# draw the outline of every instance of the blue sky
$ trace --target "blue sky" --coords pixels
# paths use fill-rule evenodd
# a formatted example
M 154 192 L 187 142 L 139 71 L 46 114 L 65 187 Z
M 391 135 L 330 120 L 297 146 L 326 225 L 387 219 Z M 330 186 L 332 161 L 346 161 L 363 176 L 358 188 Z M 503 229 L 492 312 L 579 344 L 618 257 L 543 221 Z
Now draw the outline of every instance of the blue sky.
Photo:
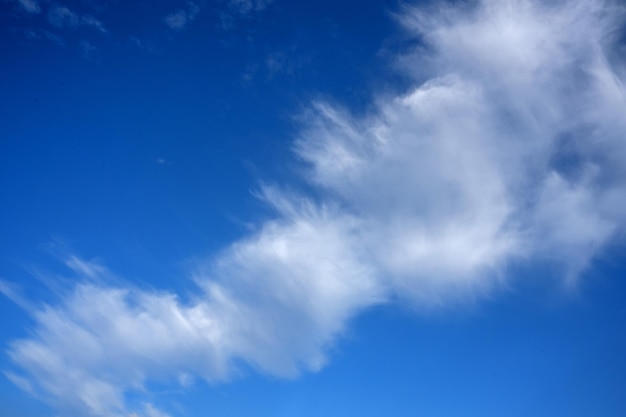
M 624 247 L 626 192 L 626 10 L 619 0 L 506 0 L 397 2 L 247 0 L 179 1 L 3 0 L 0 4 L 1 69 L 0 132 L 0 318 L 0 413 L 20 417 L 58 416 L 99 417 L 290 416 L 622 416 L 626 407 L 626 295 Z

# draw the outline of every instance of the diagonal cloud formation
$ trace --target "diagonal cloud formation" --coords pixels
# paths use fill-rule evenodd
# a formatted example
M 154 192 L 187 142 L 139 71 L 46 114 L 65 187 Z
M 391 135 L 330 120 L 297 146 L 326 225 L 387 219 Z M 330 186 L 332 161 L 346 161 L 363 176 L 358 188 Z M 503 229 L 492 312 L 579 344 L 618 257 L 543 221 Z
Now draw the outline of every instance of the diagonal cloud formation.
M 398 60 L 418 86 L 402 96 L 379 98 L 376 111 L 359 118 L 329 103 L 315 103 L 305 116 L 294 150 L 306 165 L 317 198 L 295 195 L 266 186 L 260 196 L 277 211 L 275 219 L 262 225 L 258 232 L 234 243 L 193 274 L 200 290 L 193 301 L 183 302 L 173 293 L 107 286 L 105 268 L 71 257 L 66 264 L 85 278 L 57 304 L 32 311 L 35 324 L 32 336 L 11 342 L 8 354 L 19 370 L 5 373 L 17 384 L 72 415 L 118 416 L 161 415 L 148 401 L 141 410 L 131 410 L 125 395 L 143 390 L 148 381 L 178 381 L 185 386 L 193 376 L 219 382 L 234 378 L 243 364 L 268 374 L 289 377 L 322 368 L 330 350 L 353 316 L 374 304 L 401 300 L 420 308 L 431 308 L 478 297 L 505 279 L 507 266 L 514 262 L 557 264 L 571 286 L 599 252 L 624 234 L 626 194 L 626 97 L 622 86 L 626 75 L 623 57 L 616 52 L 625 14 L 617 2 L 590 0 L 547 2 L 532 0 L 483 0 L 469 10 L 468 5 L 402 9 L 397 18 L 424 46 Z

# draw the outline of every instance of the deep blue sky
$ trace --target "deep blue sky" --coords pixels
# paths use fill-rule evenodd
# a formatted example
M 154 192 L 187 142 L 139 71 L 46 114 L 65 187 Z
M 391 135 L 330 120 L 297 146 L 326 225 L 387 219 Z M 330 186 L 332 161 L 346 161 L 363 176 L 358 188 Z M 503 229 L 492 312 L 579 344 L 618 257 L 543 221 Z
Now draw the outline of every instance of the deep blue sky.
M 3 0 L 0 4 L 0 287 L 0 344 L 0 414 L 15 417 L 68 416 L 423 416 L 428 417 L 623 416 L 626 411 L 626 267 L 622 202 L 626 202 L 626 148 L 623 41 L 610 35 L 624 30 L 624 13 L 610 1 L 575 0 L 576 7 L 548 7 L 540 0 L 461 2 L 333 1 L 86 1 Z M 289 335 L 283 345 L 264 344 L 223 316 L 203 312 L 233 334 L 206 343 L 226 351 L 227 379 L 172 359 L 197 351 L 176 347 L 162 355 L 132 342 L 111 342 L 97 321 L 80 321 L 71 301 L 83 285 L 95 285 L 94 298 L 112 288 L 136 291 L 127 305 L 137 320 L 152 314 L 175 336 L 170 323 L 141 300 L 174 293 L 181 311 L 199 305 L 224 307 L 202 283 L 215 282 L 232 296 L 238 312 L 250 307 L 259 317 L 281 317 L 258 331 Z M 86 393 L 56 392 L 44 384 L 70 377 L 35 366 L 15 341 L 29 341 L 65 359 L 69 371 L 122 386 L 123 404 L 89 405 Z M 53 335 L 71 344 L 74 334 L 45 320 L 56 315 L 85 329 L 108 354 L 75 362 Z M 140 364 L 143 388 L 125 386 L 114 367 L 126 357 Z M 328 289 L 345 282 L 355 293 L 314 292 L 328 279 Z M 343 261 L 355 255 L 350 273 L 363 266 L 363 274 L 343 279 Z M 266 187 L 276 188 L 296 213 L 281 208 L 281 196 L 267 195 Z M 10 375 L 20 375 L 36 388 L 28 393 Z M 304 277 L 302 290 L 293 290 L 290 274 Z M 296 364 L 296 374 L 283 375 L 283 361 Z M 608 23 L 601 16 L 607 12 L 619 17 Z M 323 366 L 314 365 L 319 352 L 326 358 Z M 317 263 L 332 267 L 318 272 Z
M 176 261 L 190 253 L 206 250 L 241 231 L 228 217 L 251 221 L 249 191 L 259 179 L 291 176 L 289 143 L 297 112 L 313 97 L 330 95 L 352 105 L 365 106 L 380 74 L 390 72 L 377 54 L 394 28 L 384 3 L 359 6 L 359 15 L 352 16 L 353 6 L 327 2 L 274 5 L 260 15 L 238 19 L 235 28 L 222 29 L 218 18 L 219 4 L 202 11 L 193 25 L 174 33 L 163 24 L 163 17 L 177 6 L 166 2 L 126 6 L 112 3 L 106 7 L 103 17 L 112 14 L 110 34 L 91 33 L 85 28 L 62 33 L 63 47 L 47 39 L 30 39 L 22 33 L 44 17 L 22 17 L 12 4 L 3 4 L 3 118 L 2 185 L 12 192 L 2 228 L 14 230 L 1 248 L 18 256 L 35 241 L 55 236 L 66 239 L 84 239 L 95 257 L 101 244 L 108 248 L 139 245 L 162 262 L 164 256 Z M 80 46 L 84 36 L 98 48 L 86 59 Z M 151 46 L 143 48 L 134 45 L 131 36 Z M 276 60 L 277 69 L 268 69 L 270 59 Z

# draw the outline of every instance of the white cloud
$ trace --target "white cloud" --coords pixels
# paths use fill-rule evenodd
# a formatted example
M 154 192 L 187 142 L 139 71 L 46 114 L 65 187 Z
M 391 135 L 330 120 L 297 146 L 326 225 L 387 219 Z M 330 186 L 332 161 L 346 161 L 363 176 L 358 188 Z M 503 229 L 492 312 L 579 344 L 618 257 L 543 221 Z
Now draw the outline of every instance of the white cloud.
M 220 13 L 221 23 L 222 28 L 226 30 L 231 29 L 236 26 L 238 20 L 258 17 L 262 12 L 274 2 L 274 0 L 228 0 L 226 4 L 226 9 Z
M 29 393 L 30 394 L 34 394 L 34 393 L 31 382 L 26 378 L 21 377 L 14 374 L 10 372 L 4 372 L 5 377 L 14 384 L 18 387 L 24 391 Z
M 14 284 L 1 280 L 0 281 L 0 292 L 6 297 L 16 304 L 16 305 L 25 310 L 33 310 L 34 306 L 21 292 L 19 287 Z
M 253 13 L 257 13 L 263 10 L 275 1 L 273 0 L 229 0 L 228 4 L 230 9 L 235 12 L 241 15 L 247 15 Z
M 162 412 L 155 408 L 152 404 L 149 403 L 145 405 L 145 412 L 147 417 L 169 417 L 169 415 Z
M 25 12 L 33 14 L 37 14 L 41 13 L 41 7 L 38 1 L 36 0 L 16 0 L 16 1 Z
M 71 27 L 75 27 L 79 25 L 80 19 L 78 15 L 66 7 L 62 6 L 57 6 L 50 10 L 48 17 L 50 23 L 54 26 L 58 28 Z
M 626 217 L 621 209 L 626 201 L 626 100 L 623 87 L 624 57 L 614 52 L 615 31 L 624 21 L 624 11 L 612 2 L 581 0 L 555 4 L 531 0 L 484 0 L 466 14 L 455 8 L 405 9 L 399 16 L 409 31 L 425 41 L 426 47 L 400 59 L 417 86 L 400 97 L 380 97 L 376 111 L 359 118 L 329 103 L 316 103 L 307 114 L 294 150 L 308 167 L 310 183 L 318 189 L 314 200 L 266 186 L 260 196 L 276 210 L 276 216 L 246 238 L 235 242 L 192 274 L 201 291 L 184 303 L 174 294 L 106 284 L 97 265 L 69 257 L 66 264 L 85 278 L 56 305 L 35 310 L 33 335 L 10 344 L 9 355 L 20 370 L 11 370 L 11 380 L 75 415 L 161 415 L 149 404 L 142 410 L 129 410 L 123 399 L 128 391 L 140 392 L 145 382 L 156 378 L 186 385 L 196 377 L 216 382 L 237 378 L 241 363 L 268 374 L 291 377 L 303 371 L 316 371 L 327 362 L 329 352 L 355 315 L 374 304 L 400 299 L 418 308 L 432 308 L 479 296 L 506 278 L 507 267 L 512 261 L 555 262 L 570 285 L 611 240 L 623 236 Z
M 70 255 L 65 261 L 65 265 L 80 275 L 88 278 L 91 280 L 98 278 L 108 273 L 107 269 L 103 266 L 94 261 L 86 261 L 81 259 L 74 255 Z
M 183 29 L 187 24 L 195 19 L 200 10 L 200 8 L 197 4 L 192 2 L 188 2 L 186 9 L 180 9 L 170 14 L 164 18 L 164 22 L 170 29 L 177 30 Z
M 413 294 L 421 303 L 438 302 L 456 292 L 489 287 L 513 258 L 548 259 L 559 262 L 572 280 L 616 233 L 623 233 L 624 218 L 614 210 L 625 194 L 624 155 L 626 101 L 617 69 L 623 62 L 609 63 L 605 55 L 624 13 L 612 3 L 577 1 L 564 6 L 531 1 L 486 1 L 468 14 L 454 8 L 423 12 L 412 8 L 400 16 L 405 25 L 422 36 L 429 46 L 403 61 L 409 72 L 424 60 L 432 78 L 404 96 L 380 101 L 379 113 L 357 120 L 329 105 L 318 105 L 309 117 L 309 127 L 297 143 L 297 153 L 311 165 L 311 180 L 365 220 L 366 243 L 382 275 L 392 278 L 400 294 Z M 411 72 L 417 79 L 425 76 L 424 69 Z
M 106 34 L 107 30 L 101 21 L 91 16 L 84 16 L 78 14 L 66 7 L 57 5 L 57 6 L 51 8 L 48 13 L 48 20 L 51 25 L 59 29 L 74 29 L 83 26 L 92 28 Z
M 174 294 L 142 291 L 134 288 L 118 288 L 86 282 L 79 284 L 55 307 L 44 307 L 33 313 L 36 330 L 31 338 L 14 341 L 9 348 L 8 356 L 26 372 L 24 376 L 11 372 L 12 379 L 22 385 L 29 381 L 34 393 L 73 415 L 120 416 L 129 412 L 123 401 L 125 392 L 141 390 L 145 381 L 155 379 L 178 380 L 183 387 L 189 384 L 191 374 L 213 381 L 225 381 L 236 375 L 235 363 L 242 361 L 261 371 L 286 377 L 296 376 L 301 369 L 317 370 L 326 362 L 326 351 L 343 330 L 347 320 L 362 309 L 382 299 L 373 278 L 340 236 L 352 222 L 338 219 L 339 228 L 327 223 L 335 214 L 313 210 L 306 216 L 267 224 L 259 235 L 232 245 L 209 270 L 197 271 L 195 278 L 204 288 L 195 301 L 184 305 Z M 75 272 L 88 271 L 80 266 Z

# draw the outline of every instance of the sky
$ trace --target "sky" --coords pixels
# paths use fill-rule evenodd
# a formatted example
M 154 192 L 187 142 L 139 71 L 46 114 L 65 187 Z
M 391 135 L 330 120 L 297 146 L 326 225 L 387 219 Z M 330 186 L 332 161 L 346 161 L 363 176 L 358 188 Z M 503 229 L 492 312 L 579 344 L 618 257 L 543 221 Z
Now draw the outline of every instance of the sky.
M 20 417 L 373 416 L 476 417 L 623 416 L 626 411 L 626 117 L 626 6 L 621 0 L 383 0 L 379 1 L 281 0 L 0 0 L 0 415 Z

